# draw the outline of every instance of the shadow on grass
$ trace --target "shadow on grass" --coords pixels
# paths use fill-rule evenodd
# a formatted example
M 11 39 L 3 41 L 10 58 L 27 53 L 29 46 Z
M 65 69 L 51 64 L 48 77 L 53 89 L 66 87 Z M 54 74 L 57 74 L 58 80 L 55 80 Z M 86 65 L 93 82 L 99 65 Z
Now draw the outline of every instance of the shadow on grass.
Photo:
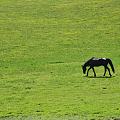
M 110 76 L 112 77 L 108 76 L 95 76 L 97 77 L 91 76 L 85 76 L 83 77 L 90 78 L 101 78 L 105 79 L 108 78 L 112 78 L 116 76 Z

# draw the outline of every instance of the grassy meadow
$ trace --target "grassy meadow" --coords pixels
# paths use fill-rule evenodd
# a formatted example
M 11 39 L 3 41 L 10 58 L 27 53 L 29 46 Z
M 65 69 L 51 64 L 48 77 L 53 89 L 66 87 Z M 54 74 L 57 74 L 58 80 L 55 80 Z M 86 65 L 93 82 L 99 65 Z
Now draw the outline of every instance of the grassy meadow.
M 73 120 L 115 120 L 120 119 L 120 0 L 0 0 L 0 120 Z M 91 77 L 86 77 L 82 72 L 81 65 L 87 60 L 93 56 L 98 57 L 104 57 L 111 58 L 115 67 L 116 72 L 111 78 L 107 77 L 102 77 L 104 71 L 103 67 L 99 67 L 95 68 L 97 76 L 96 78 L 92 77 L 94 72 L 90 71 L 89 76 Z

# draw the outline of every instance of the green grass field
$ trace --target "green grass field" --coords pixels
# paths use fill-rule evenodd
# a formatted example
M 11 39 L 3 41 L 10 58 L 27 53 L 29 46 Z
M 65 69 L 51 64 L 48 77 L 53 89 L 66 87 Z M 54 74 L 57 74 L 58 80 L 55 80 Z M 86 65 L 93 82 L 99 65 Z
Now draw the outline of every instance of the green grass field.
M 120 119 L 120 0 L 0 0 L 0 120 L 52 120 L 116 120 Z M 82 72 L 81 65 L 87 60 L 93 56 L 98 57 L 107 57 L 112 59 L 116 72 L 112 78 L 102 77 L 104 71 L 103 67 L 95 68 L 97 74 L 97 78 L 92 78 L 93 74 L 91 70 L 88 78 Z

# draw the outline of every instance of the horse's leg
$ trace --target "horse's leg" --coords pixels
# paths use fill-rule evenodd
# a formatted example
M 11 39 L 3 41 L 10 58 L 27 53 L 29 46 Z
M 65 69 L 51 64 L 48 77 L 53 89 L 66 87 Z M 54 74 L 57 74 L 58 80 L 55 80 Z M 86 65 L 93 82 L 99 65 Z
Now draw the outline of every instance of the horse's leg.
M 94 73 L 94 77 L 96 77 L 96 72 L 95 74 L 94 66 L 92 69 Z
M 107 68 L 109 72 L 110 78 L 112 76 L 110 72 L 110 70 L 107 66 Z
M 88 77 L 88 73 L 91 68 L 91 66 L 87 71 L 87 75 Z
M 104 66 L 105 71 L 103 76 L 105 76 L 107 68 Z

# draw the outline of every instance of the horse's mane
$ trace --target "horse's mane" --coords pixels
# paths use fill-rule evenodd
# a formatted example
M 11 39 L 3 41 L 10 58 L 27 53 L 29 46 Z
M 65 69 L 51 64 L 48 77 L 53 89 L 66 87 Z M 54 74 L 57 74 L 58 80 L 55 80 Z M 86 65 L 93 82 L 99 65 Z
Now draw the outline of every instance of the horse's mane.
M 85 66 L 88 62 L 89 64 L 89 60 L 90 61 L 96 57 L 93 57 L 91 58 L 84 63 Z

